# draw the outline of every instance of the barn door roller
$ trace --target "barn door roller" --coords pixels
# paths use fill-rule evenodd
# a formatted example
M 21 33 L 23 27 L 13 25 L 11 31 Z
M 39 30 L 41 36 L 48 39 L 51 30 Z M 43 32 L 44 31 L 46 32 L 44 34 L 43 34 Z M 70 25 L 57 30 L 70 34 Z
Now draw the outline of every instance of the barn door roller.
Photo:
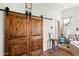
M 5 12 L 8 17 L 9 8 L 7 7 L 5 7 Z

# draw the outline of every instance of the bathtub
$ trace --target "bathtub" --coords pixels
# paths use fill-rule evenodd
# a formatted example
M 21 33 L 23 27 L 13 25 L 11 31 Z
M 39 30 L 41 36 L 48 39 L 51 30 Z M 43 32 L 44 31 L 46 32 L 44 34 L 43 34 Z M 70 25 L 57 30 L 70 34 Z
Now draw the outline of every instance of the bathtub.
M 70 42 L 71 44 L 78 48 L 79 48 L 79 41 L 74 41 Z
M 75 56 L 79 56 L 79 41 L 71 41 L 70 44 L 70 49 L 72 50 L 70 50 L 73 55 Z

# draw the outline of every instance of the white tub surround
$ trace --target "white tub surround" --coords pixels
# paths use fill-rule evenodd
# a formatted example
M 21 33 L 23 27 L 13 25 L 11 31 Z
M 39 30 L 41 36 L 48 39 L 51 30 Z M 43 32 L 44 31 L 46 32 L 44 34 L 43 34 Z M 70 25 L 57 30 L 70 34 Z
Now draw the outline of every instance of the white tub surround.
M 69 43 L 73 45 L 78 48 L 79 48 L 79 41 L 73 41 Z
M 70 41 L 70 45 L 71 53 L 75 56 L 79 56 L 79 41 L 72 41 L 71 43 Z

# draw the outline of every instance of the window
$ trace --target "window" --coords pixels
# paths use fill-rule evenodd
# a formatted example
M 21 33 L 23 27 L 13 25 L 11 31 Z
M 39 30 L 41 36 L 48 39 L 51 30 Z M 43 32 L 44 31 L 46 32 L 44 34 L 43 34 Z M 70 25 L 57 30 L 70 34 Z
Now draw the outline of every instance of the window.
M 65 25 L 70 24 L 71 20 L 71 18 L 66 18 L 65 17 L 64 22 Z

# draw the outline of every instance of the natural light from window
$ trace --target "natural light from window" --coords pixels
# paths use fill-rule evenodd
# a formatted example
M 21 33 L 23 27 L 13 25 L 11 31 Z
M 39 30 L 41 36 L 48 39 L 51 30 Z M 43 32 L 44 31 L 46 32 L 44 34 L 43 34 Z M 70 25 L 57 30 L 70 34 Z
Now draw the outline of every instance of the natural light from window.
M 66 18 L 65 20 L 64 18 L 64 23 L 65 25 L 69 24 L 71 20 L 69 19 L 71 18 Z

